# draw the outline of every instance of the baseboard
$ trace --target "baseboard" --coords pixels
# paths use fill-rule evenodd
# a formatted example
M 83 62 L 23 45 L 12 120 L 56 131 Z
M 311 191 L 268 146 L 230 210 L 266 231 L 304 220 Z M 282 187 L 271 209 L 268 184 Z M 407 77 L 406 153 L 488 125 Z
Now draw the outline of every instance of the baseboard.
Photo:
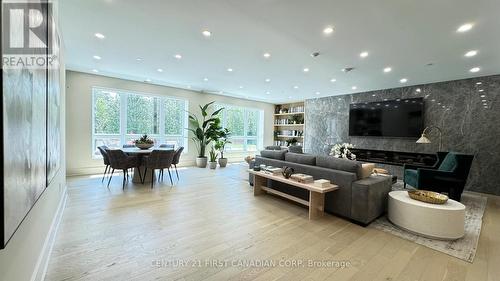
M 67 198 L 67 188 L 65 185 L 64 190 L 55 215 L 53 219 L 48 233 L 45 239 L 43 247 L 41 252 L 39 256 L 30 281 L 44 281 L 53 247 L 58 230 L 65 207 Z

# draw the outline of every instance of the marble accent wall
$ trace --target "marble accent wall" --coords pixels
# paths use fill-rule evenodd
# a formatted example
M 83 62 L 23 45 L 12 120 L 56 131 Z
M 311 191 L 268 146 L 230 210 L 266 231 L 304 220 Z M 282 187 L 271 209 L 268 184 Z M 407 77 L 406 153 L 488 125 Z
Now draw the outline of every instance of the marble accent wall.
M 443 151 L 456 151 L 476 155 L 473 163 L 466 188 L 468 190 L 500 195 L 500 75 L 444 82 L 336 96 L 305 100 L 306 115 L 305 152 L 326 155 L 333 144 L 341 142 L 349 142 L 359 148 L 413 152 L 434 153 L 438 150 L 439 137 L 435 129 L 429 133 L 432 144 L 416 144 L 416 139 L 387 138 L 379 137 L 349 137 L 349 104 L 357 103 L 421 97 L 425 98 L 425 126 L 435 125 L 443 129 Z M 390 170 L 401 178 L 403 167 L 391 166 Z

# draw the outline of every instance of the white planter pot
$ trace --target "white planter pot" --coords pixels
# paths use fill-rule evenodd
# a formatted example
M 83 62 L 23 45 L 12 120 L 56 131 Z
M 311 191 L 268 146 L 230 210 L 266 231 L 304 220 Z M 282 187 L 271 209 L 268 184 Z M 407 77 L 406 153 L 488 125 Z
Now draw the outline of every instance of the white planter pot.
M 196 160 L 196 166 L 200 168 L 206 168 L 208 159 L 206 158 L 208 157 L 197 157 Z
M 218 160 L 220 168 L 221 167 L 226 167 L 227 163 L 228 163 L 228 159 L 226 158 L 219 158 Z
M 217 162 L 208 162 L 210 170 L 211 169 L 216 169 L 217 165 Z

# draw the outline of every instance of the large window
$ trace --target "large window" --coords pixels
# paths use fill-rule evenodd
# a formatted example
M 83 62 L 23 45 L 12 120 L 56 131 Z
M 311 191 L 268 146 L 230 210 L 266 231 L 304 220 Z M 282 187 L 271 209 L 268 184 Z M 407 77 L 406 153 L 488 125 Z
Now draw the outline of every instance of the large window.
M 222 104 L 217 104 L 217 109 L 222 107 L 225 109 L 219 114 L 222 121 L 222 126 L 229 129 L 231 132 L 231 144 L 226 145 L 225 150 L 229 152 L 234 151 L 234 152 L 241 151 L 256 151 L 262 148 L 263 140 L 263 111 L 255 109 Z
M 155 145 L 165 144 L 174 144 L 175 147 L 184 146 L 187 152 L 187 116 L 188 102 L 184 100 L 167 97 L 163 97 L 134 93 L 125 91 L 100 88 L 95 87 L 93 90 L 93 120 L 92 149 L 94 158 L 101 156 L 96 147 L 103 145 L 118 148 L 125 144 L 132 144 L 133 140 L 138 138 L 144 134 L 148 134 L 151 138 L 155 140 Z

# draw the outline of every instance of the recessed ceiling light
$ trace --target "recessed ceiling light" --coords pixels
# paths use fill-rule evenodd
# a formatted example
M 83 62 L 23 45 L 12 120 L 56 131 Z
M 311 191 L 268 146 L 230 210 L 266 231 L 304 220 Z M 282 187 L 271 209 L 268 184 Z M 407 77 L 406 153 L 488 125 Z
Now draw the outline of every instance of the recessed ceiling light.
M 212 35 L 210 31 L 206 30 L 202 31 L 203 36 L 208 37 L 210 37 Z
M 483 83 L 481 82 L 477 82 L 476 85 L 481 85 Z
M 136 61 L 140 61 L 139 62 L 143 60 L 142 58 L 136 58 Z
M 372 94 L 372 97 L 375 97 L 376 95 L 377 94 Z
M 478 67 L 474 67 L 469 70 L 469 71 L 473 73 L 475 73 L 480 71 L 480 68 Z
M 94 55 L 93 58 L 97 60 L 101 60 L 101 57 L 97 55 Z
M 327 26 L 329 27 L 324 28 L 323 33 L 325 34 L 329 34 L 333 33 L 334 29 L 332 26 Z
M 486 97 L 486 95 L 482 95 L 479 97 L 484 98 Z
M 476 55 L 477 55 L 478 51 L 476 50 L 471 50 L 467 52 L 467 54 L 466 52 L 464 56 L 467 57 L 472 57 Z
M 409 80 L 406 78 L 402 78 L 401 80 L 400 78 L 400 83 L 405 83 Z
M 418 88 L 417 87 L 416 92 L 420 93 L 422 91 L 420 90 L 422 89 Z
M 182 59 L 182 55 L 180 54 L 176 54 L 173 56 L 177 59 Z
M 100 39 L 105 39 L 105 36 L 101 33 L 96 33 L 94 34 L 95 36 L 96 37 Z
M 263 54 L 263 57 L 266 58 L 270 58 L 271 54 L 266 52 L 266 53 Z
M 368 52 L 365 51 L 365 52 L 360 53 L 359 57 L 360 56 L 362 58 L 366 58 L 368 56 Z
M 233 72 L 233 69 L 231 68 L 227 68 L 228 73 L 229 72 Z
M 382 70 L 386 73 L 393 71 L 392 70 L 392 68 L 391 67 L 387 67 Z
M 329 81 L 333 83 L 334 82 L 336 82 L 336 79 L 333 78 Z
M 244 87 L 243 86 L 239 86 L 239 89 L 243 89 Z
M 352 86 L 351 88 L 352 90 L 356 90 L 357 88 L 357 86 Z
M 483 98 L 482 102 L 485 103 L 488 101 L 484 99 Z
M 292 88 L 297 89 L 299 88 L 299 86 L 295 86 Z
M 265 82 L 270 82 L 272 80 L 268 78 L 267 79 L 266 77 Z
M 96 69 L 91 70 L 95 73 L 96 73 L 100 72 Z
M 482 92 L 484 91 L 484 89 L 480 89 L 477 91 Z
M 270 95 L 270 92 L 268 91 L 264 94 L 269 95 Z
M 161 73 L 162 71 L 163 73 L 163 69 L 159 68 L 156 70 Z
M 322 93 L 318 92 L 315 92 L 316 95 L 320 95 Z
M 307 67 L 302 70 L 305 72 L 309 72 L 309 67 L 308 69 Z
M 205 82 L 209 80 L 208 78 L 204 78 L 203 81 L 205 81 Z
M 467 23 L 462 25 L 457 29 L 458 30 L 456 31 L 461 33 L 469 31 L 471 28 L 472 30 L 473 24 L 471 23 Z

